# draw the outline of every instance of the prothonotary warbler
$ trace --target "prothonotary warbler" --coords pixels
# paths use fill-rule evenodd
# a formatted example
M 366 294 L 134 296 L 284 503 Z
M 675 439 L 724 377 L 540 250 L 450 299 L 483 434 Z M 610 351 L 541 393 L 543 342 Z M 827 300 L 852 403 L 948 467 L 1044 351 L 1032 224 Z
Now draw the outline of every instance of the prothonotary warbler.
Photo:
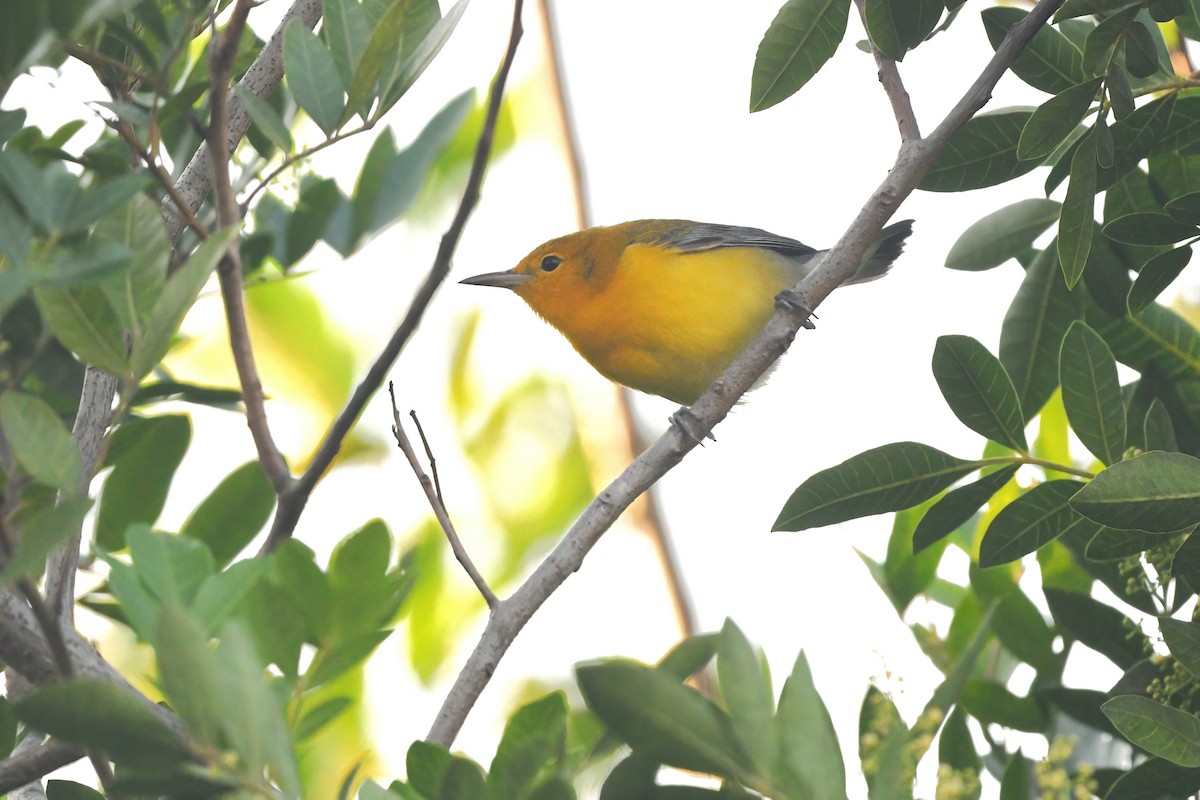
M 795 240 L 753 228 L 675 220 L 639 220 L 606 227 L 594 227 L 554 239 L 535 249 L 512 270 L 474 276 L 461 283 L 510 288 L 544 319 L 559 330 L 592 366 L 612 381 L 686 405 L 695 401 L 760 331 L 774 311 L 774 296 L 803 278 L 820 252 Z M 886 274 L 913 229 L 911 219 L 883 229 L 847 284 L 869 281 Z

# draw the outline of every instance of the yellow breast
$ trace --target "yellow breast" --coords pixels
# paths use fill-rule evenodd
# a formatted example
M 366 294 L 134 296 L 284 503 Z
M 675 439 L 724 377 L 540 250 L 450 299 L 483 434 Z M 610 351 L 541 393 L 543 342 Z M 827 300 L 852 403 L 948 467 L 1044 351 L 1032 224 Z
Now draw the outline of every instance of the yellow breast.
M 574 309 L 568 318 L 554 321 L 581 354 L 600 372 L 620 383 L 685 404 L 693 402 L 758 333 L 773 312 L 773 296 L 791 283 L 791 274 L 780 259 L 767 251 L 753 248 L 727 248 L 684 254 L 657 246 L 637 244 L 626 247 L 608 284 Z

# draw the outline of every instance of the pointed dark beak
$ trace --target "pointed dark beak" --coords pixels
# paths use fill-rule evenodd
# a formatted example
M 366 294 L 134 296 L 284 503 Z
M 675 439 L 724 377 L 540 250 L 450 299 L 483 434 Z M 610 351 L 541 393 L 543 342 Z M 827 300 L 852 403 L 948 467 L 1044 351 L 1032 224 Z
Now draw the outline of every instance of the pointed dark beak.
M 533 276 L 529 274 L 516 272 L 510 271 L 487 273 L 474 276 L 461 280 L 462 284 L 486 286 L 514 289 L 532 280 Z

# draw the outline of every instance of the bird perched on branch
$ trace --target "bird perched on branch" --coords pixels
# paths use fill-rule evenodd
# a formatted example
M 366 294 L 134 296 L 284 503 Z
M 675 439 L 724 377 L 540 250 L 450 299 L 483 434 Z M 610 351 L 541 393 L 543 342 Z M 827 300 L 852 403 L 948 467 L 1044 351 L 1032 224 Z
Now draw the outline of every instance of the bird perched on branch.
M 807 275 L 820 252 L 795 240 L 753 228 L 675 220 L 642 220 L 579 231 L 550 241 L 536 248 L 512 270 L 478 275 L 461 281 L 465 284 L 510 288 L 538 314 L 561 332 L 594 368 L 618 383 L 686 405 L 693 403 L 760 331 L 774 311 L 775 296 Z M 878 279 L 888 271 L 912 230 L 911 219 L 884 228 L 868 250 L 855 274 L 843 283 L 852 284 Z

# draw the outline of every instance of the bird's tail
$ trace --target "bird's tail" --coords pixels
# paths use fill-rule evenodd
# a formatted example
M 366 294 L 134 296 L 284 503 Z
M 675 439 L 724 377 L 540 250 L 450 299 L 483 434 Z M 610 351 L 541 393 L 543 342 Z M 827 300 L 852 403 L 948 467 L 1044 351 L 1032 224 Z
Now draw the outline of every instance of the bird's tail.
M 883 228 L 865 256 L 859 269 L 845 284 L 854 284 L 874 280 L 885 275 L 902 252 L 907 238 L 912 232 L 913 220 L 905 220 Z

